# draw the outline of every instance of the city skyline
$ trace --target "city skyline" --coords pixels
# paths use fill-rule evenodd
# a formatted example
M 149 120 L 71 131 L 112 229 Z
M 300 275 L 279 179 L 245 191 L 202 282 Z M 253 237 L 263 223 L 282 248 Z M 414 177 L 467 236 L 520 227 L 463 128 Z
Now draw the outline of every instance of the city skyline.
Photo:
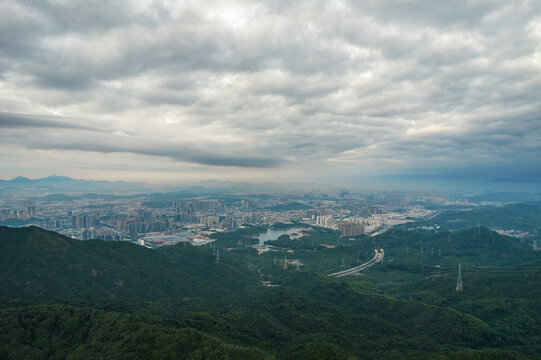
M 400 2 L 227 2 L 194 3 L 130 2 L 50 3 L 0 1 L 0 163 L 2 180 L 24 175 L 34 179 L 56 174 L 85 179 L 139 181 L 157 184 L 181 184 L 207 180 L 288 183 L 312 183 L 330 186 L 422 187 L 426 184 L 494 184 L 494 188 L 539 189 L 541 181 L 541 100 L 541 5 L 531 1 L 437 3 L 418 1 Z

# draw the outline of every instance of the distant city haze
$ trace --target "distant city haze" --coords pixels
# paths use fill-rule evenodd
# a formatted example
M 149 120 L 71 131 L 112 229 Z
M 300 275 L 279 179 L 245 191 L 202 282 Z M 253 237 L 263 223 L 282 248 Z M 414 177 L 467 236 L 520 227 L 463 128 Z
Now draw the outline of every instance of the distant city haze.
M 150 2 L 136 1 L 46 2 L 0 1 L 0 179 L 8 180 L 20 176 L 36 179 L 58 174 L 77 179 L 141 182 L 156 184 L 194 184 L 210 180 L 237 182 L 291 184 L 302 187 L 352 187 L 378 189 L 455 189 L 529 191 L 541 191 L 541 1 L 471 2 L 311 1 Z

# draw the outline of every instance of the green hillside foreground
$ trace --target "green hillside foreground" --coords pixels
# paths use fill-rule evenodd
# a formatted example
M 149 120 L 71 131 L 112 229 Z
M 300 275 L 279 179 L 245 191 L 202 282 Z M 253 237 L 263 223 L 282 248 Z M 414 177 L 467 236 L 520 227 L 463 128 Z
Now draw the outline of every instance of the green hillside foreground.
M 137 345 L 148 358 L 237 358 L 230 354 L 255 354 L 253 358 L 263 358 L 269 354 L 279 359 L 441 359 L 511 359 L 534 358 L 539 354 L 525 339 L 525 352 L 510 343 L 511 335 L 478 318 L 447 307 L 415 301 L 401 300 L 380 294 L 371 286 L 307 271 L 284 271 L 276 269 L 265 273 L 265 278 L 283 286 L 270 288 L 261 286 L 262 277 L 253 263 L 229 261 L 226 251 L 218 264 L 209 249 L 179 245 L 152 250 L 129 243 L 108 243 L 100 241 L 79 241 L 33 227 L 16 229 L 0 228 L 0 253 L 1 355 L 6 358 L 28 358 L 25 354 L 35 354 L 29 358 L 83 358 L 89 354 L 97 358 L 120 358 L 126 354 L 138 355 Z M 187 355 L 162 355 L 160 348 Z M 108 333 L 107 344 L 95 333 Z M 196 343 L 192 348 L 173 344 Z M 199 347 L 206 349 L 207 353 L 196 352 Z
M 113 303 L 117 300 L 129 300 L 133 303 L 148 304 L 154 301 L 165 299 L 175 303 L 187 303 L 197 300 L 224 298 L 235 294 L 241 288 L 258 282 L 258 275 L 236 265 L 222 262 L 217 264 L 212 255 L 189 246 L 179 246 L 168 248 L 166 252 L 162 250 L 152 250 L 126 242 L 106 242 L 98 240 L 79 241 L 35 227 L 13 229 L 0 226 L 0 264 L 2 281 L 0 287 L 0 301 L 10 301 L 19 300 L 29 303 L 42 302 L 63 302 L 93 304 L 103 301 Z
M 5 359 L 161 359 L 226 359 L 235 360 L 270 359 L 274 358 L 257 349 L 228 344 L 216 338 L 190 328 L 182 328 L 155 317 L 151 318 L 99 311 L 88 308 L 77 308 L 55 305 L 0 310 L 0 358 Z

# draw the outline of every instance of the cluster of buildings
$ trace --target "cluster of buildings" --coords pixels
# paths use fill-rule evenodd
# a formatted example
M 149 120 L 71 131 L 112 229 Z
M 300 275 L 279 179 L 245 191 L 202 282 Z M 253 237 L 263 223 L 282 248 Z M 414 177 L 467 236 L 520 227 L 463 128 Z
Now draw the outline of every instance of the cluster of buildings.
M 194 246 L 199 246 L 209 244 L 215 240 L 210 238 L 211 232 L 205 232 L 197 233 L 187 230 L 182 230 L 180 231 L 171 231 L 156 233 L 150 233 L 138 239 L 138 244 L 149 248 L 167 245 L 174 245 L 182 242 L 189 243 Z
M 87 214 L 78 216 L 72 215 L 72 211 L 68 211 L 68 217 L 71 213 L 71 226 L 73 229 L 84 228 L 88 228 L 96 226 L 98 224 L 99 214 L 100 213 L 94 214 Z
M 332 215 L 318 215 L 316 218 L 316 225 L 323 227 L 331 228 L 332 227 L 337 223 Z
M 367 233 L 367 227 L 371 230 L 382 226 L 382 222 L 373 215 L 367 218 L 357 217 L 348 217 L 328 215 L 318 215 L 316 216 L 312 215 L 315 219 L 315 225 L 338 230 L 343 237 L 353 237 L 363 235 Z
M 81 233 L 80 238 L 82 240 L 98 239 L 106 241 L 120 241 L 123 239 L 121 233 L 113 229 L 103 228 L 92 228 L 88 229 L 84 229 Z
M 118 229 L 126 233 L 131 234 L 137 234 L 153 232 L 163 231 L 170 228 L 174 225 L 174 218 L 144 220 L 134 219 L 127 218 L 129 219 L 117 221 Z
M 361 235 L 365 234 L 365 224 L 353 222 L 345 221 L 338 224 L 338 230 L 341 234 L 341 236 L 346 237 L 352 237 Z
M 0 209 L 0 221 L 16 220 L 20 220 L 24 221 L 33 218 L 35 218 L 37 214 L 35 201 L 31 200 L 25 200 L 13 203 L 13 208 Z
M 136 241 L 148 234 L 173 234 L 186 229 L 197 235 L 205 231 L 232 232 L 243 224 L 262 225 L 272 225 L 279 222 L 284 223 L 299 221 L 308 224 L 338 230 L 344 237 L 352 237 L 373 232 L 421 211 L 411 206 L 405 210 L 385 204 L 386 198 L 377 194 L 365 195 L 347 192 L 337 194 L 312 193 L 297 195 L 288 194 L 229 196 L 225 201 L 209 198 L 198 198 L 164 201 L 162 196 L 157 200 L 151 195 L 141 195 L 137 197 L 98 197 L 74 196 L 54 199 L 50 197 L 42 199 L 0 200 L 0 221 L 13 221 L 13 226 L 35 225 L 83 240 L 95 238 L 111 241 L 124 240 Z

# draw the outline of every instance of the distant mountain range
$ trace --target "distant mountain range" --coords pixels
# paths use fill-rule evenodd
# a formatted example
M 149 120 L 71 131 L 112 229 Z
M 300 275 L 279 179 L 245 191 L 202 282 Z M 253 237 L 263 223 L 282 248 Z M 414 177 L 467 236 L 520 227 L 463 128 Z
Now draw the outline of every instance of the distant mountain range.
M 308 184 L 280 184 L 267 182 L 259 184 L 244 182 L 209 180 L 180 185 L 156 185 L 140 182 L 114 181 L 75 179 L 65 176 L 52 175 L 47 177 L 36 179 L 31 179 L 19 176 L 10 180 L 0 180 L 0 194 L 11 194 L 24 191 L 26 194 L 44 196 L 63 194 L 86 194 L 90 193 L 113 194 L 160 193 L 176 193 L 181 192 L 185 193 L 206 195 L 219 193 L 228 194 L 267 193 L 272 193 L 303 189 L 307 189 Z
M 77 179 L 73 179 L 69 177 L 52 175 L 47 177 L 36 179 L 31 179 L 24 177 L 17 177 L 10 180 L 0 180 L 0 192 L 7 193 L 11 193 L 18 192 L 23 190 L 27 193 L 32 194 L 37 193 L 41 194 L 50 193 L 63 193 L 88 192 L 126 193 L 150 191 L 157 188 L 149 184 L 136 182 L 91 180 Z

